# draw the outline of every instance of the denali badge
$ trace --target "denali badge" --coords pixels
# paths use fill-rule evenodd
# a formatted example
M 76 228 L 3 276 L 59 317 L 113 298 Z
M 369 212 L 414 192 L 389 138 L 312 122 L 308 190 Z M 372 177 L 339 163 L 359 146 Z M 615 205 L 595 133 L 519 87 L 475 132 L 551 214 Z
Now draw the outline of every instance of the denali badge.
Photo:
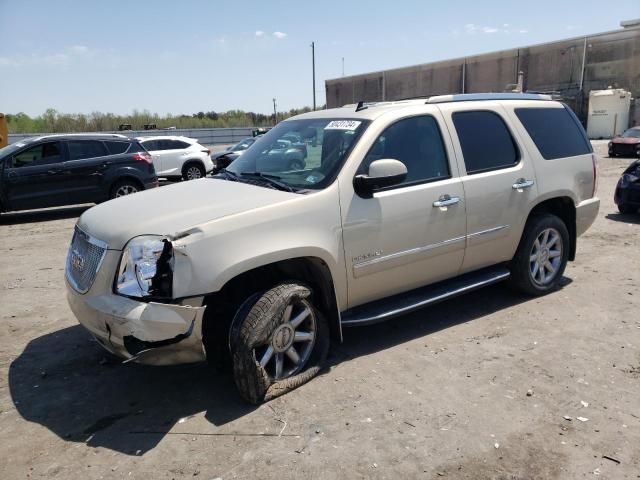
M 84 269 L 85 263 L 85 259 L 79 251 L 75 249 L 73 249 L 71 253 L 71 256 L 70 261 L 73 268 L 81 273 Z
M 358 263 L 372 258 L 381 256 L 382 254 L 382 250 L 377 250 L 377 251 L 360 255 L 358 256 L 352 257 L 352 263 Z

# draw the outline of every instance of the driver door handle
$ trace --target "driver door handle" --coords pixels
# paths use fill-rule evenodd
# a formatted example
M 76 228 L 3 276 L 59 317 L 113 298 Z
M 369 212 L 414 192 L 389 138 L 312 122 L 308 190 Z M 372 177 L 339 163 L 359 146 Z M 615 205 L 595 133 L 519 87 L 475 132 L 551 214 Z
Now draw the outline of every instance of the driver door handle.
M 515 190 L 521 190 L 527 188 L 529 188 L 533 186 L 535 182 L 532 180 L 528 180 L 523 178 L 519 178 L 511 187 Z
M 447 194 L 441 196 L 438 200 L 433 202 L 433 207 L 437 208 L 450 206 L 459 203 L 460 199 L 459 197 L 453 196 L 453 197 Z

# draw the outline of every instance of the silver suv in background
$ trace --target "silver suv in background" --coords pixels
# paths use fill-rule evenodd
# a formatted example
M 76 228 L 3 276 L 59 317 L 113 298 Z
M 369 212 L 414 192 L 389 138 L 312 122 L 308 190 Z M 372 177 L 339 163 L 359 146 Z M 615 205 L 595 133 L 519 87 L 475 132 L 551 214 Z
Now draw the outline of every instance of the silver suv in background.
M 65 269 L 69 304 L 78 319 L 106 349 L 126 359 L 153 364 L 193 362 L 206 359 L 231 363 L 239 393 L 251 403 L 264 402 L 303 384 L 322 370 L 331 339 L 341 341 L 343 328 L 382 321 L 504 279 L 528 295 L 543 295 L 557 289 L 568 261 L 575 259 L 577 238 L 589 228 L 598 213 L 596 158 L 581 126 L 570 108 L 545 96 L 522 94 L 447 95 L 420 100 L 356 105 L 307 113 L 281 122 L 217 176 L 118 199 L 85 211 L 76 226 Z M 306 146 L 304 163 L 283 162 L 266 147 L 295 138 Z

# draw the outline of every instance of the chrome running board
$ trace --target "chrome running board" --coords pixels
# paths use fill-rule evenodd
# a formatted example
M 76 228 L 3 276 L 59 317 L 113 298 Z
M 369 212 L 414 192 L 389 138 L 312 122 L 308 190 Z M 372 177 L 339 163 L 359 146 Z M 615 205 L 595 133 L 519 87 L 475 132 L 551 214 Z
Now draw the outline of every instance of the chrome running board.
M 343 312 L 341 316 L 341 325 L 346 327 L 368 325 L 385 321 L 392 318 L 409 313 L 422 308 L 448 299 L 507 279 L 510 275 L 510 271 L 504 266 L 496 266 L 468 273 L 455 278 L 399 294 L 356 307 Z

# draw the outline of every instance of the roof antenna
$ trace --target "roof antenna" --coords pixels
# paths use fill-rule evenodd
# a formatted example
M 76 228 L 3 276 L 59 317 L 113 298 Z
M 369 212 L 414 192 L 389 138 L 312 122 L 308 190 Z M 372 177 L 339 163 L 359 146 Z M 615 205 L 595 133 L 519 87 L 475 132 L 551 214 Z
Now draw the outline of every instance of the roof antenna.
M 355 111 L 356 112 L 358 112 L 367 108 L 369 107 L 363 102 L 365 101 L 359 101 L 357 104 Z

